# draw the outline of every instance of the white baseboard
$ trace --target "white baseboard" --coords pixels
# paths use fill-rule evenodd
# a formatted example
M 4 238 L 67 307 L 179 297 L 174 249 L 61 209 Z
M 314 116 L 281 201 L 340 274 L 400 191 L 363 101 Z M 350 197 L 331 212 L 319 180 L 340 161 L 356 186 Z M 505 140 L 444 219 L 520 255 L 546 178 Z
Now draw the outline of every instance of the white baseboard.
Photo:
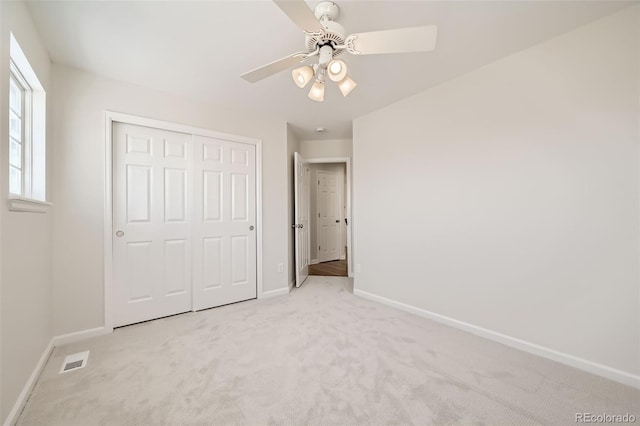
M 311 261 L 310 259 L 309 265 L 314 265 L 320 263 L 318 260 L 319 259 L 312 259 Z
M 52 337 L 52 338 L 42 354 L 32 373 L 26 383 L 22 391 L 18 397 L 11 411 L 2 426 L 12 426 L 17 420 L 30 394 L 54 348 L 58 346 L 81 341 L 90 338 L 111 333 L 114 329 L 105 327 L 98 327 L 91 329 Z
M 523 340 L 448 317 L 361 290 L 354 289 L 354 295 L 390 306 L 447 325 L 520 350 L 558 362 L 614 381 L 640 389 L 640 376 L 561 352 Z
M 114 331 L 112 328 L 102 327 L 97 327 L 95 328 L 81 331 L 62 335 L 54 336 L 52 340 L 54 346 L 59 346 L 84 340 L 94 337 L 100 336 L 102 335 L 109 334 Z
M 273 290 L 263 292 L 262 299 L 265 299 L 279 296 L 288 295 L 290 290 L 289 287 L 285 287 L 287 288 L 284 288 Z
M 5 421 L 3 426 L 11 426 L 15 424 L 24 406 L 43 369 L 54 347 L 53 340 L 52 338 L 51 340 L 45 348 L 32 373 L 27 381 Z

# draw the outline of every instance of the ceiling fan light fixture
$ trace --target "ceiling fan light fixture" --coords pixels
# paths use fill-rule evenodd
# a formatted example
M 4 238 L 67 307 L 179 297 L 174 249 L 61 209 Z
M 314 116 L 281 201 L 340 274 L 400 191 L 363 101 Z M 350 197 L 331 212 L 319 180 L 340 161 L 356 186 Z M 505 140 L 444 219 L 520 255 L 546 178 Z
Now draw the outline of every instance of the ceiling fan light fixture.
M 332 60 L 328 65 L 327 69 L 328 75 L 331 80 L 335 82 L 339 82 L 344 79 L 347 75 L 348 70 L 345 62 L 341 60 Z
M 325 82 L 329 79 L 335 83 L 345 98 L 358 84 L 350 77 L 347 65 L 344 60 L 334 58 L 345 52 L 355 55 L 367 55 L 390 54 L 433 51 L 436 47 L 438 28 L 434 25 L 417 26 L 349 34 L 343 26 L 335 20 L 340 16 L 340 9 L 334 1 L 318 1 L 314 9 L 310 9 L 304 0 L 272 0 L 286 16 L 303 31 L 305 49 L 267 64 L 241 75 L 244 80 L 254 83 L 282 71 L 297 67 L 291 74 L 295 84 L 301 88 L 306 87 L 312 79 L 316 79 L 308 94 L 309 99 L 319 102 L 324 101 Z M 318 62 L 312 65 L 300 66 L 311 58 Z
M 322 102 L 324 101 L 324 97 L 325 87 L 324 82 L 317 78 L 308 94 L 309 98 L 317 102 Z
M 304 88 L 314 76 L 314 70 L 312 66 L 308 65 L 297 68 L 292 71 L 292 77 L 296 85 L 300 88 Z
M 338 87 L 344 97 L 346 97 L 357 85 L 357 83 L 347 75 L 338 83 Z

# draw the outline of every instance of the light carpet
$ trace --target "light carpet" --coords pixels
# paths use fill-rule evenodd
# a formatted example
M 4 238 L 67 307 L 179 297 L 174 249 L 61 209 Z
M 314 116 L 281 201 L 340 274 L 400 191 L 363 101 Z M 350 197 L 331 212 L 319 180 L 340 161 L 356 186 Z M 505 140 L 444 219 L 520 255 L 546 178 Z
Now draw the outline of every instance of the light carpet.
M 251 301 L 195 313 L 190 313 L 118 329 L 112 334 L 55 349 L 17 423 L 21 425 L 356 425 L 467 425 L 574 424 L 576 413 L 634 414 L 640 423 L 640 391 L 505 346 L 353 295 L 351 279 L 314 276 L 288 296 L 260 301 Z M 92 351 L 86 368 L 58 375 L 65 355 L 87 350 Z

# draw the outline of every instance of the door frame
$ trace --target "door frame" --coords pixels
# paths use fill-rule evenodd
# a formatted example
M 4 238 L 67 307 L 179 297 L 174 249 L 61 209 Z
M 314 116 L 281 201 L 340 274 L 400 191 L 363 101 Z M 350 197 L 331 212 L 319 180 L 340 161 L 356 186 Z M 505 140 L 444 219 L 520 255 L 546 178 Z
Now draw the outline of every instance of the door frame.
M 114 303 L 113 266 L 113 143 L 112 127 L 114 122 L 150 127 L 162 130 L 172 131 L 221 139 L 246 144 L 254 145 L 256 149 L 256 269 L 257 300 L 264 298 L 263 285 L 263 239 L 262 226 L 263 222 L 262 209 L 262 140 L 236 135 L 160 120 L 106 110 L 105 115 L 105 165 L 104 174 L 105 178 L 104 193 L 104 321 L 105 332 L 112 332 L 114 327 L 113 316 Z
M 346 217 L 349 223 L 346 228 L 347 238 L 347 263 L 348 277 L 353 277 L 353 258 L 352 253 L 353 231 L 351 190 L 352 192 L 351 183 L 351 164 L 352 160 L 351 157 L 327 157 L 325 158 L 306 158 L 309 164 L 320 164 L 324 163 L 328 164 L 339 163 L 344 163 L 346 166 L 346 198 L 347 208 Z

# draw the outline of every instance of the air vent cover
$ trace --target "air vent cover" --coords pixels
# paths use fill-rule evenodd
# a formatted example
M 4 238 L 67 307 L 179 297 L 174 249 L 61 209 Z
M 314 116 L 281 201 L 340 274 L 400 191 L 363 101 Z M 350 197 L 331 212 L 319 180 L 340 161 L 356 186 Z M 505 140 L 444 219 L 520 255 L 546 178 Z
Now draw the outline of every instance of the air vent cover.
M 59 373 L 63 373 L 79 369 L 85 367 L 87 363 L 90 351 L 82 352 L 66 356 L 64 360 L 61 368 Z

